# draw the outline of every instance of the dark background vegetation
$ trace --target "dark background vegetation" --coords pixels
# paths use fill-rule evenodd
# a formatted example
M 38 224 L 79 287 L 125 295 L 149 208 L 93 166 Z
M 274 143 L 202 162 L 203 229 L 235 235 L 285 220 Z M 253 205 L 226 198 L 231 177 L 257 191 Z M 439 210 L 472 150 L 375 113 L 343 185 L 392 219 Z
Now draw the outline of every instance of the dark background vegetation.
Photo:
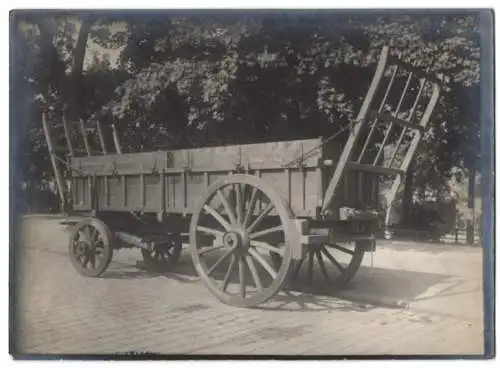
M 53 177 L 41 123 L 41 112 L 46 110 L 59 154 L 63 156 L 64 135 L 60 125 L 63 112 L 75 135 L 79 134 L 76 124 L 81 117 L 90 131 L 98 118 L 105 131 L 108 147 L 112 147 L 110 124 L 116 124 L 125 152 L 206 145 L 220 145 L 327 136 L 332 134 L 355 116 L 365 94 L 382 45 L 390 45 L 393 53 L 407 61 L 441 76 L 447 84 L 432 120 L 432 126 L 413 163 L 400 198 L 401 226 L 413 230 L 448 232 L 455 226 L 472 225 L 473 218 L 466 208 L 477 208 L 475 186 L 479 168 L 479 67 L 480 52 L 478 18 L 474 12 L 409 13 L 289 12 L 114 12 L 57 13 L 45 12 L 17 12 L 11 14 L 13 128 L 15 139 L 13 176 L 19 189 L 18 202 L 24 211 L 57 210 L 57 199 L 49 188 Z M 99 150 L 97 136 L 90 134 L 92 149 Z M 81 152 L 84 147 L 75 136 L 74 147 Z

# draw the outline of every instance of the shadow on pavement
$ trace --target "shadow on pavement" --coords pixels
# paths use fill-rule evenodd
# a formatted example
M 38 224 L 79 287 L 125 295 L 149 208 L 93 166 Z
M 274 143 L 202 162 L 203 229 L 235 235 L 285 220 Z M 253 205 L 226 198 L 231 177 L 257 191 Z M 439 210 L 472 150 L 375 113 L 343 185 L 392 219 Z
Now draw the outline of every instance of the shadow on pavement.
M 356 301 L 371 302 L 388 307 L 403 308 L 407 308 L 409 304 L 429 289 L 449 279 L 448 275 L 412 271 L 378 268 L 361 267 L 357 274 L 346 287 L 346 288 L 335 295 L 344 299 Z
M 445 275 L 421 272 L 379 268 L 361 267 L 355 277 L 340 291 L 332 290 L 320 277 L 316 278 L 312 288 L 302 284 L 290 283 L 285 292 L 280 293 L 272 299 L 275 308 L 281 308 L 291 303 L 299 305 L 303 302 L 303 307 L 309 303 L 322 305 L 333 301 L 335 309 L 342 307 L 337 302 L 348 302 L 361 303 L 360 311 L 367 310 L 366 305 L 379 306 L 394 308 L 407 308 L 409 304 L 432 287 L 446 281 L 449 277 Z M 199 278 L 193 267 L 191 259 L 188 255 L 183 255 L 177 264 L 171 266 L 165 270 L 147 269 L 138 262 L 136 265 L 130 264 L 119 267 L 110 267 L 102 277 L 108 279 L 125 279 L 140 278 L 147 279 L 163 277 L 183 283 L 193 283 L 198 282 Z M 214 277 L 219 280 L 224 279 L 224 272 L 214 272 Z M 276 306 L 277 301 L 281 307 Z M 352 306 L 348 307 L 352 310 Z
M 266 303 L 253 309 L 298 312 L 296 311 L 308 312 L 341 311 L 358 312 L 367 312 L 376 308 L 376 306 L 365 303 L 357 303 L 329 296 L 319 295 L 294 291 L 282 291 Z
M 340 291 L 333 290 L 320 278 L 321 272 L 315 272 L 314 287 L 295 283 L 287 288 L 288 290 L 301 293 L 294 296 L 284 296 L 281 292 L 271 300 L 282 300 L 282 303 L 296 303 L 300 300 L 313 303 L 313 296 L 331 299 L 394 308 L 407 308 L 412 302 L 437 298 L 454 292 L 454 287 L 450 287 L 451 290 L 442 290 L 438 293 L 425 293 L 430 289 L 441 284 L 447 284 L 459 282 L 446 275 L 440 274 L 392 269 L 361 267 L 353 279 Z M 178 263 L 165 270 L 158 270 L 146 269 L 134 263 L 141 258 L 139 254 L 131 259 L 114 258 L 109 268 L 101 277 L 105 279 L 140 279 L 165 278 L 182 283 L 193 283 L 198 282 L 199 278 L 193 267 L 191 257 L 185 253 L 181 257 Z M 67 251 L 38 248 L 39 250 L 65 256 L 67 255 Z M 220 280 L 224 279 L 224 272 L 214 272 L 214 277 Z M 466 293 L 462 291 L 458 293 Z
M 101 277 L 105 279 L 142 279 L 165 278 L 171 279 L 183 283 L 194 283 L 200 279 L 192 267 L 188 260 L 181 259 L 178 263 L 171 266 L 165 269 L 158 269 L 148 268 L 142 264 L 142 262 L 138 261 L 134 264 L 130 264 L 121 263 L 121 267 L 111 266 Z

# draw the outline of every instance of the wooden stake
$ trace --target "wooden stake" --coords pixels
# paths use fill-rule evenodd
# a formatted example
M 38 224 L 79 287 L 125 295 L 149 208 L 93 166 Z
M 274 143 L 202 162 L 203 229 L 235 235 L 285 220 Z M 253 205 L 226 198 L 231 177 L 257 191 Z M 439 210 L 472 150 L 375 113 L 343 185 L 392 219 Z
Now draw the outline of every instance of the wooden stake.
M 73 158 L 75 157 L 75 151 L 74 151 L 70 136 L 69 131 L 66 120 L 66 112 L 65 110 L 63 111 L 62 120 L 63 126 L 68 149 L 70 157 Z
M 49 124 L 47 122 L 45 112 L 42 112 L 42 122 L 44 133 L 48 148 L 50 158 L 53 169 L 60 198 L 61 204 L 61 210 L 65 211 L 64 210 L 66 202 L 64 189 L 63 182 L 63 178 L 57 164 L 55 152 L 53 146 L 52 137 L 51 137 Z
M 91 153 L 87 135 L 86 133 L 84 124 L 83 119 L 81 119 L 79 120 L 81 132 L 83 137 L 85 148 L 86 151 L 88 156 L 91 156 Z
M 117 132 L 116 127 L 113 123 L 112 126 L 112 131 L 113 139 L 115 147 L 117 153 L 121 155 L 122 153 L 121 147 Z
M 102 129 L 100 122 L 101 121 L 98 121 L 96 122 L 97 126 L 97 130 L 100 142 L 102 149 L 104 155 L 107 155 L 107 151 L 106 148 L 103 134 Z

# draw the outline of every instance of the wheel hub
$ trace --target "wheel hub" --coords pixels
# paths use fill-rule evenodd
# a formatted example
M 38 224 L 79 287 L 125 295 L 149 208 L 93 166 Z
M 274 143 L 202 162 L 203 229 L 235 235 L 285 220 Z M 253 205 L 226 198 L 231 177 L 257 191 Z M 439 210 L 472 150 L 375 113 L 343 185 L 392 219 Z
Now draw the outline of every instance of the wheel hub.
M 243 231 L 236 230 L 230 231 L 225 233 L 223 237 L 223 242 L 224 246 L 228 248 L 233 249 L 238 252 L 246 253 L 250 245 L 250 241 L 247 234 Z
M 90 250 L 90 245 L 88 242 L 84 241 L 80 241 L 79 243 L 78 241 L 76 252 L 78 255 L 83 256 L 88 254 Z

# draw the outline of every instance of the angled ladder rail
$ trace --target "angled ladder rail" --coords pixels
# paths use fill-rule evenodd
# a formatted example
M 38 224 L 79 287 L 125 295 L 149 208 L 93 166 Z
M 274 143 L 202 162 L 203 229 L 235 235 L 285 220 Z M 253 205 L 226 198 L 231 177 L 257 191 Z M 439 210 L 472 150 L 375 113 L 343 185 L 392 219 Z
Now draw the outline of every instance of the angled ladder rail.
M 42 125 L 45 138 L 48 148 L 50 158 L 58 190 L 62 208 L 68 209 L 69 199 L 71 195 L 69 186 L 64 184 L 64 177 L 59 166 L 62 163 L 72 170 L 71 163 L 57 155 L 56 151 L 66 151 L 70 159 L 78 156 L 77 153 L 83 153 L 87 156 L 92 156 L 92 151 L 88 136 L 88 129 L 83 119 L 79 119 L 79 130 L 84 146 L 83 150 L 74 147 L 71 137 L 71 130 L 66 119 L 66 109 L 64 109 L 61 118 L 61 124 L 50 124 L 47 118 L 47 111 L 42 112 Z M 101 124 L 99 121 L 95 121 L 96 124 L 95 129 L 102 151 L 100 153 L 104 155 L 108 154 Z M 54 145 L 53 130 L 62 127 L 64 130 L 65 147 Z M 113 143 L 118 154 L 122 153 L 121 147 L 116 128 L 113 123 L 112 127 Z
M 386 176 L 394 178 L 387 194 L 387 211 L 385 220 L 387 225 L 395 197 L 403 179 L 407 172 L 435 108 L 440 94 L 440 81 L 436 78 L 411 65 L 406 65 L 396 58 L 389 55 L 389 47 L 383 47 L 375 73 L 360 110 L 325 193 L 321 214 L 326 215 L 335 195 L 339 188 L 340 183 L 347 170 L 358 172 L 358 179 L 362 181 L 362 175 L 367 173 Z M 397 141 L 393 138 L 397 133 L 399 127 L 399 136 L 393 152 L 389 160 L 384 160 L 384 151 L 388 145 Z M 374 155 L 367 155 L 368 151 Z M 379 105 L 376 109 L 372 107 Z

